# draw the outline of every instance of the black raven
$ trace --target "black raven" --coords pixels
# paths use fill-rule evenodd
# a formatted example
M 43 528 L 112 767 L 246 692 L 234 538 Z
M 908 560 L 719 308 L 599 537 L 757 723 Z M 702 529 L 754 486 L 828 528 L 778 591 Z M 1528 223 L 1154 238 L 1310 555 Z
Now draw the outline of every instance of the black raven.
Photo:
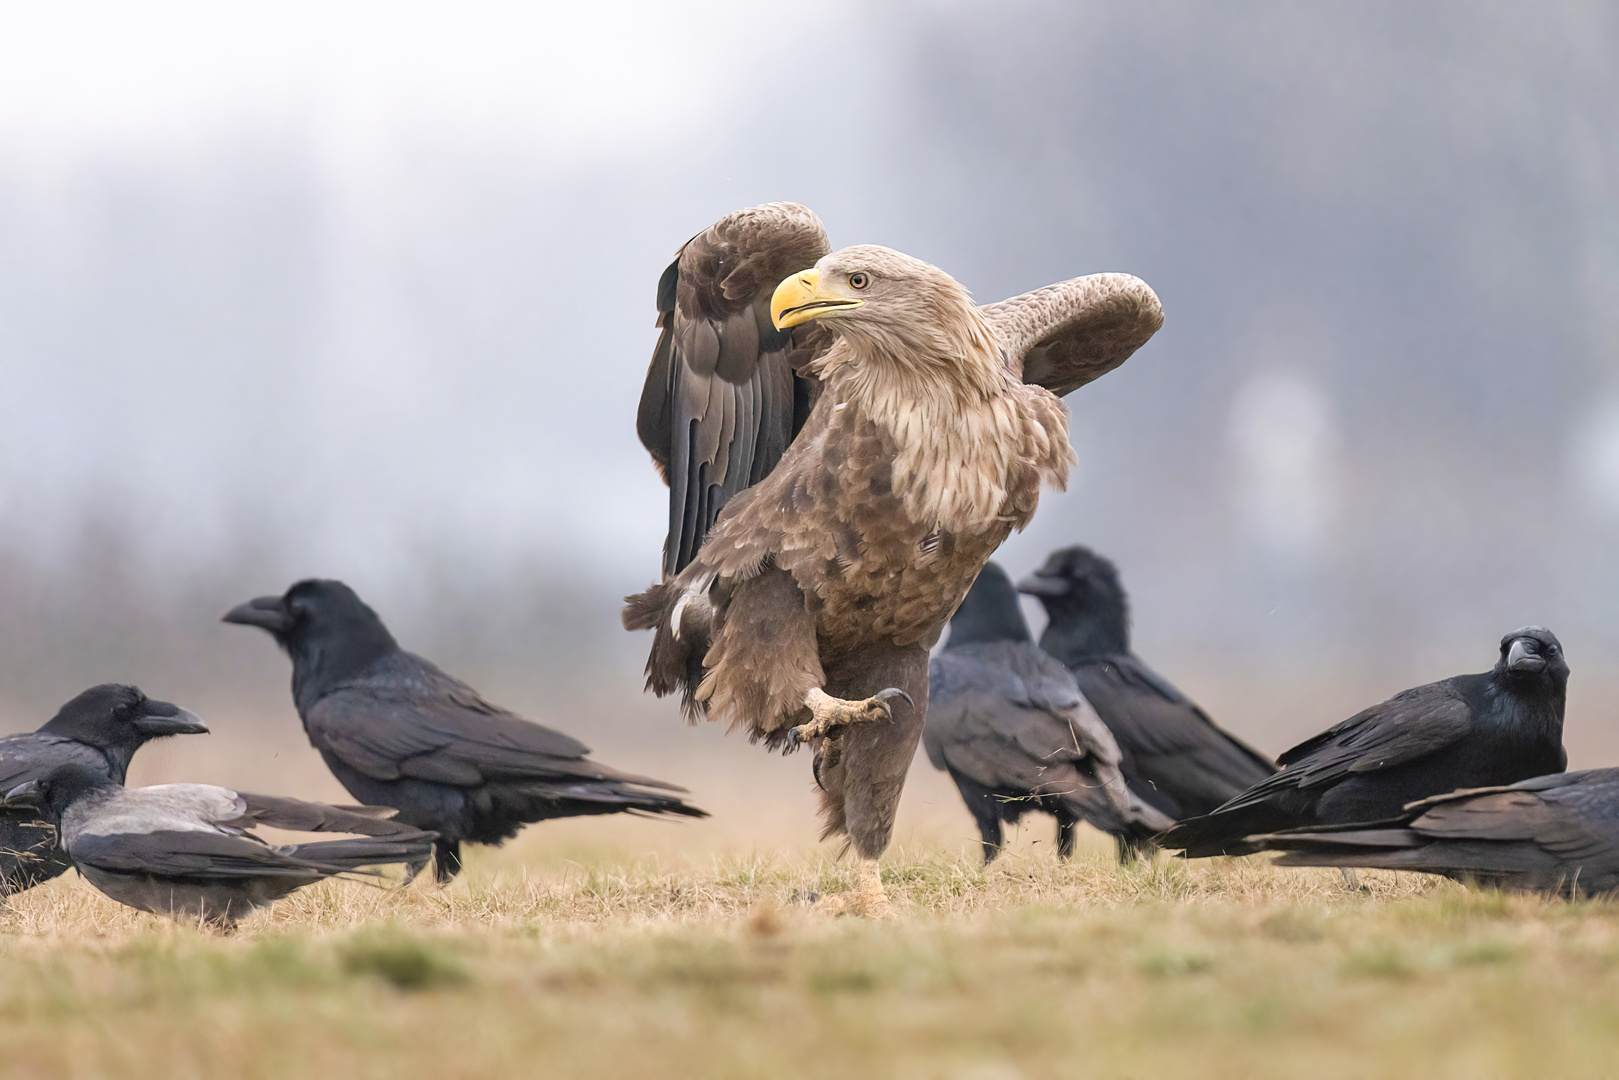
M 238 792 L 209 784 L 169 784 L 130 789 L 110 781 L 97 769 L 68 763 L 5 793 L 6 805 L 30 806 L 58 829 L 62 848 L 83 877 L 108 897 L 141 910 L 228 927 L 254 910 L 318 880 L 392 862 L 420 866 L 428 859 L 434 835 L 392 820 L 392 810 L 374 807 L 341 807 Z M 258 825 L 295 831 L 359 833 L 363 838 L 277 846 L 263 842 L 249 831 Z
M 1074 825 L 1081 819 L 1116 837 L 1122 861 L 1173 821 L 1131 793 L 1119 771 L 1119 748 L 1064 666 L 1037 648 L 1023 618 L 1011 579 L 992 561 L 985 566 L 952 619 L 946 648 L 930 662 L 930 707 L 922 735 L 933 766 L 949 772 L 981 831 L 986 864 L 1000 853 L 1003 821 L 1014 822 L 1034 808 L 1048 812 L 1058 819 L 1058 855 L 1065 859 L 1072 853 Z
M 1052 552 L 1042 568 L 1019 582 L 1018 589 L 1039 599 L 1050 618 L 1039 645 L 1072 671 L 1080 688 L 1112 732 L 1122 754 L 1121 770 L 1132 790 L 1170 818 L 1179 819 L 1207 813 L 1276 771 L 1270 760 L 1214 724 L 1203 711 L 1130 651 L 1128 599 L 1113 563 L 1081 545 Z
M 62 706 L 56 715 L 37 731 L 0 738 L 0 793 L 42 776 L 56 766 L 72 763 L 83 765 L 113 783 L 122 784 L 134 753 L 149 740 L 177 734 L 206 733 L 209 729 L 197 716 L 173 704 L 152 700 L 132 685 L 104 684 L 87 689 Z M 0 896 L 13 894 L 62 874 L 72 863 L 59 851 L 54 830 L 33 812 L 23 808 L 0 808 Z
M 459 871 L 461 842 L 498 844 L 514 836 L 524 824 L 544 819 L 627 811 L 705 817 L 707 813 L 668 793 L 686 790 L 661 781 L 623 773 L 588 759 L 589 748 L 565 734 L 540 726 L 484 700 L 474 689 L 399 646 L 374 611 L 340 580 L 306 580 L 293 585 L 282 597 L 262 597 L 240 605 L 223 617 L 226 622 L 256 626 L 268 631 L 291 656 L 293 698 L 309 739 L 342 785 L 362 804 L 396 807 L 401 821 L 439 833 L 434 852 L 437 880 L 447 882 Z
M 1260 848 L 1247 837 L 1311 826 L 1383 820 L 1397 816 L 1408 803 L 1459 789 L 1509 784 L 1566 769 L 1562 735 L 1568 668 L 1558 639 L 1547 629 L 1529 626 L 1506 635 L 1500 643 L 1500 659 L 1491 672 L 1459 676 L 1407 690 L 1340 723 L 1281 755 L 1282 770 L 1208 815 L 1182 821 L 1161 838 L 1162 846 L 1184 850 L 1187 857 L 1250 853 Z
M 1395 820 L 1330 826 L 1252 838 L 1266 849 L 1284 851 L 1278 865 L 1364 867 L 1419 871 L 1509 890 L 1587 896 L 1619 892 L 1619 769 L 1610 768 L 1537 777 L 1511 785 L 1453 792 L 1412 803 Z

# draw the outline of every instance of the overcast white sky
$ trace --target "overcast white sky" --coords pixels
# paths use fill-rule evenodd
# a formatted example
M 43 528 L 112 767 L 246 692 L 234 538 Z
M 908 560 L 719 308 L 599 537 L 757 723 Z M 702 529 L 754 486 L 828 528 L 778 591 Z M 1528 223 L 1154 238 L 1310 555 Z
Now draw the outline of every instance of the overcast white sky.
M 1616 292 L 1619 275 L 1612 53 L 1619 36 L 1611 4 L 1163 1 L 1151 3 L 453 3 L 0 2 L 0 522 L 7 547 L 39 535 L 50 552 L 90 506 L 113 506 L 129 540 L 173 573 L 249 537 L 275 565 L 260 577 L 320 572 L 377 584 L 502 568 L 556 550 L 622 591 L 655 572 L 666 498 L 633 437 L 633 405 L 653 342 L 651 290 L 678 243 L 724 212 L 769 198 L 804 200 L 825 218 L 835 243 L 884 242 L 937 262 L 988 299 L 1097 269 L 1140 273 L 1165 297 L 1167 327 L 1129 366 L 1070 399 L 1080 469 L 1005 556 L 1025 567 L 1056 543 L 1090 540 L 1142 575 L 1144 623 L 1217 636 L 1239 609 L 1262 627 L 1297 609 L 1358 640 L 1345 609 L 1460 612 L 1459 623 L 1551 621 L 1520 554 L 1563 543 L 1559 588 L 1595 624 L 1619 580 L 1606 553 L 1619 520 Z M 1239 408 L 1252 387 L 1285 386 L 1320 406 L 1317 433 L 1282 430 L 1299 410 Z M 1315 586 L 1276 575 L 1279 561 L 1315 569 Z
M 231 3 L 149 0 L 138 2 L 0 2 L 0 127 L 9 142 L 43 152 L 172 149 L 234 125 L 298 120 L 312 123 L 328 139 L 365 146 L 397 125 L 447 124 L 511 144 L 514 125 L 524 129 L 548 152 L 611 151 L 627 142 L 671 138 L 668 108 L 706 113 L 736 85 L 791 54 L 822 50 L 825 35 L 859 26 L 850 6 L 834 0 L 817 5 L 813 19 L 791 5 L 715 2 L 488 3 L 338 2 Z M 743 116 L 722 108 L 714 116 Z

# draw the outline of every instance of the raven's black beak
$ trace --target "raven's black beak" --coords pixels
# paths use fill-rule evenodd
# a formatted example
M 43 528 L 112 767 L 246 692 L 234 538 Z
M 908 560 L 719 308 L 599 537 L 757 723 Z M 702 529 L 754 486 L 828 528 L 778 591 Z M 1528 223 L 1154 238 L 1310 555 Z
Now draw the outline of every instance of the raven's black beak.
M 1027 576 L 1018 582 L 1016 588 L 1021 593 L 1041 597 L 1056 597 L 1070 595 L 1070 585 L 1065 579 L 1035 573 Z
M 33 808 L 37 807 L 40 785 L 37 780 L 30 780 L 9 790 L 0 801 L 0 805 L 11 807 L 22 807 Z
M 221 618 L 223 622 L 260 627 L 272 633 L 283 633 L 291 629 L 293 620 L 280 597 L 269 596 L 256 598 L 232 609 Z
M 184 734 L 207 734 L 210 729 L 201 718 L 187 710 L 168 702 L 148 700 L 142 708 L 142 714 L 131 721 L 138 732 L 149 737 L 159 737 Z
M 1547 661 L 1538 653 L 1539 645 L 1534 639 L 1521 637 L 1513 640 L 1507 654 L 1506 665 L 1509 670 L 1524 672 L 1541 672 L 1547 667 Z

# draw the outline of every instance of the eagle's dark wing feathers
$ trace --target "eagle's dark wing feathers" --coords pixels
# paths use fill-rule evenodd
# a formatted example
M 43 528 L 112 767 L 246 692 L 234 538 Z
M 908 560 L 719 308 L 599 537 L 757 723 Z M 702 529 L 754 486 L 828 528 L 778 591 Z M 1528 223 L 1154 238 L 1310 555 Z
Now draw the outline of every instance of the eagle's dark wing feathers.
M 657 296 L 659 336 L 639 405 L 637 431 L 671 489 L 670 518 L 663 570 L 671 576 L 690 561 L 728 499 L 770 473 L 803 422 L 811 404 L 810 387 L 795 371 L 830 344 L 824 328 L 812 322 L 789 331 L 775 330 L 769 312 L 771 295 L 784 278 L 809 267 L 830 250 L 824 229 L 813 213 L 794 204 L 778 202 L 731 214 L 685 244 L 660 281 Z

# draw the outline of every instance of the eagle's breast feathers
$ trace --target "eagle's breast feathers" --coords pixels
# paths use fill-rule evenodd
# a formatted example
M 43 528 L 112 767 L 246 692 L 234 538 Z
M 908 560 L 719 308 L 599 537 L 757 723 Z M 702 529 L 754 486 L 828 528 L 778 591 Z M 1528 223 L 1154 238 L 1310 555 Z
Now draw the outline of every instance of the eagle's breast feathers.
M 835 650 L 878 638 L 903 645 L 933 640 L 995 547 L 1033 516 L 1042 482 L 1062 488 L 1072 459 L 1063 404 L 1047 390 L 1020 382 L 1004 369 L 997 350 L 953 360 L 950 371 L 969 361 L 976 369 L 968 379 L 941 378 L 937 368 L 920 379 L 889 359 L 861 362 L 847 342 L 837 344 L 821 367 L 827 387 L 804 429 L 772 474 L 727 505 L 693 564 L 677 580 L 681 589 L 725 587 L 726 579 L 746 579 L 770 564 L 789 572 L 817 611 L 819 637 Z

